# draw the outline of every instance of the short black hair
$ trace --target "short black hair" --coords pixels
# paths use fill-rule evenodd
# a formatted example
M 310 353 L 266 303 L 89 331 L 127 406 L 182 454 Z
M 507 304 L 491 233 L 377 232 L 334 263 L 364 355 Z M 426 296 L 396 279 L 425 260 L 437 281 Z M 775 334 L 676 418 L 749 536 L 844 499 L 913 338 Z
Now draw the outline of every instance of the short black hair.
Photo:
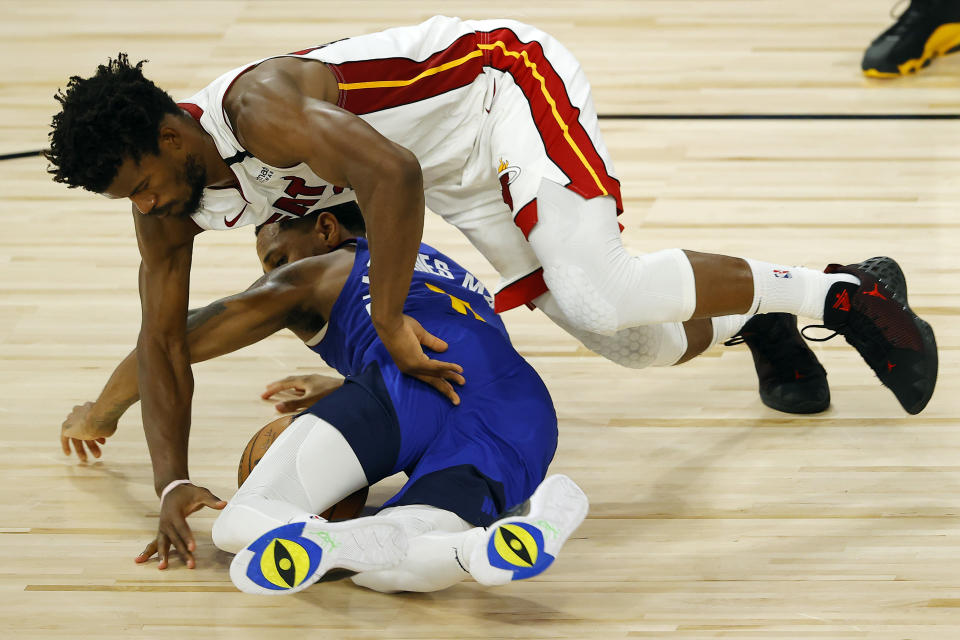
M 279 225 L 280 230 L 295 229 L 306 231 L 314 226 L 319 215 L 324 212 L 331 213 L 346 230 L 356 235 L 365 235 L 365 223 L 360 209 L 356 201 L 350 201 L 345 203 L 318 209 L 298 218 L 287 218 L 271 224 Z M 255 227 L 255 234 L 258 235 L 267 224 L 262 224 Z
M 169 95 L 142 75 L 143 60 L 132 66 L 125 52 L 99 66 L 95 74 L 87 79 L 72 75 L 65 91 L 59 90 L 54 96 L 61 105 L 61 111 L 52 117 L 52 130 L 49 135 L 50 147 L 43 153 L 51 165 L 48 170 L 55 181 L 99 193 L 107 189 L 116 176 L 120 164 L 128 157 L 138 162 L 143 155 L 159 153 L 159 135 L 160 123 L 166 114 L 180 114 L 180 109 Z

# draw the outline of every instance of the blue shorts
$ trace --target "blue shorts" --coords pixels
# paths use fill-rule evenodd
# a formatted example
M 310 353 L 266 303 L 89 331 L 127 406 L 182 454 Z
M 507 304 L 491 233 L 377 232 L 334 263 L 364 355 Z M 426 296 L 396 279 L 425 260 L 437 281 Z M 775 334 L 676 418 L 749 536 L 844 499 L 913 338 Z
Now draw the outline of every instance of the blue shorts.
M 384 350 L 360 375 L 348 377 L 342 387 L 306 410 L 330 423 L 342 433 L 359 458 L 370 485 L 397 472 L 405 470 L 410 479 L 383 507 L 411 504 L 424 504 L 451 511 L 475 526 L 487 526 L 511 508 L 527 500 L 545 476 L 557 445 L 557 420 L 550 395 L 536 372 L 502 337 L 477 344 L 476 334 L 463 341 L 434 327 L 426 327 L 451 345 L 441 358 L 462 364 L 468 384 L 457 388 L 462 403 L 456 407 L 429 385 L 400 373 Z

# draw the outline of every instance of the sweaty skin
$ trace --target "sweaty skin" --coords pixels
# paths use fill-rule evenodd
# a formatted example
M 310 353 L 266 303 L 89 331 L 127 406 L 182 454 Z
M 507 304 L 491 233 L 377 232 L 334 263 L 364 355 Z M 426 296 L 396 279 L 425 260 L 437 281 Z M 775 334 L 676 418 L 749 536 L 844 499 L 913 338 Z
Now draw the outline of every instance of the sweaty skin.
M 425 381 L 456 403 L 452 382 L 464 384 L 460 365 L 428 359 L 422 348 L 442 352 L 447 346 L 402 312 L 422 233 L 424 208 L 422 173 L 414 154 L 388 140 L 358 117 L 335 106 L 338 84 L 326 66 L 316 61 L 284 58 L 263 62 L 238 78 L 225 97 L 223 106 L 240 142 L 265 163 L 281 167 L 305 163 L 323 180 L 355 190 L 370 235 L 372 320 L 380 338 L 401 371 Z M 199 175 L 203 186 L 230 186 L 235 179 L 228 165 L 220 157 L 211 137 L 186 113 L 165 116 L 159 130 L 159 154 L 124 160 L 105 195 L 131 199 L 141 256 L 140 283 L 142 322 L 138 348 L 138 363 L 144 428 L 153 464 L 155 489 L 158 493 L 173 480 L 189 478 L 187 457 L 193 384 L 186 339 L 186 317 L 193 238 L 201 230 L 189 217 L 189 203 L 195 200 L 189 177 Z M 172 544 L 192 568 L 194 563 L 191 552 L 195 544 L 185 516 L 204 506 L 220 508 L 225 504 L 204 488 L 184 483 L 168 494 L 162 505 L 158 533 L 162 567 L 166 565 L 166 550 Z

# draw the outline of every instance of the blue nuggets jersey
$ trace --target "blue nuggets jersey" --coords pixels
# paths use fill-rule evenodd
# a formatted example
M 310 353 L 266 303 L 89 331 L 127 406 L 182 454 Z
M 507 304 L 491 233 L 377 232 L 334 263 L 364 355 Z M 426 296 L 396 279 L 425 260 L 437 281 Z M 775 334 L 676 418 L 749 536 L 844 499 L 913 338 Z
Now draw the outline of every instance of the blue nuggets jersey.
M 499 332 L 499 340 L 509 344 L 509 338 L 503 323 L 493 310 L 493 297 L 481 282 L 455 262 L 430 246 L 421 243 L 404 312 L 420 321 L 428 331 L 449 342 L 448 337 L 456 339 L 473 332 L 484 334 Z M 370 261 L 367 241 L 361 238 L 356 240 L 356 254 L 353 268 L 333 307 L 322 341 L 310 348 L 344 376 L 358 375 L 370 362 L 382 362 L 385 349 L 380 342 L 370 318 L 369 265 Z
M 449 349 L 435 357 L 462 365 L 467 384 L 456 388 L 462 402 L 458 407 L 428 384 L 400 372 L 375 332 L 369 314 L 369 252 L 366 240 L 359 239 L 352 269 L 335 303 L 319 343 L 310 347 L 346 378 L 343 386 L 306 410 L 338 428 L 355 452 L 370 484 L 403 470 L 410 478 L 403 488 L 383 506 L 425 504 L 451 511 L 476 526 L 488 526 L 501 513 L 527 499 L 543 479 L 557 444 L 557 420 L 548 391 L 532 367 L 514 350 L 501 319 L 492 311 L 493 299 L 480 282 L 453 261 L 427 245 L 421 245 L 404 312 L 421 323 L 427 331 L 448 343 Z

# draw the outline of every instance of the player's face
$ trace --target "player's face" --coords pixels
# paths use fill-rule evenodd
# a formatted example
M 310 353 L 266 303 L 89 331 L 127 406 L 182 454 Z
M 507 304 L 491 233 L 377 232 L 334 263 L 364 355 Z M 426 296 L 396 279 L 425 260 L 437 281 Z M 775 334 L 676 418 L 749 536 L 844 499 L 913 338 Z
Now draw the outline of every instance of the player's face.
M 270 224 L 262 229 L 257 238 L 257 250 L 264 272 L 268 273 L 274 269 L 286 264 L 305 258 L 324 254 L 329 252 L 329 248 L 326 243 L 322 242 L 315 233 L 294 228 L 290 229 L 281 229 L 279 224 Z
M 117 176 L 104 194 L 112 198 L 129 198 L 142 214 L 163 217 L 169 216 L 185 217 L 194 213 L 199 209 L 207 176 L 205 168 L 197 155 L 188 153 L 180 161 L 161 152 L 161 154 L 143 156 L 138 163 L 129 158 L 125 159 L 118 170 Z

